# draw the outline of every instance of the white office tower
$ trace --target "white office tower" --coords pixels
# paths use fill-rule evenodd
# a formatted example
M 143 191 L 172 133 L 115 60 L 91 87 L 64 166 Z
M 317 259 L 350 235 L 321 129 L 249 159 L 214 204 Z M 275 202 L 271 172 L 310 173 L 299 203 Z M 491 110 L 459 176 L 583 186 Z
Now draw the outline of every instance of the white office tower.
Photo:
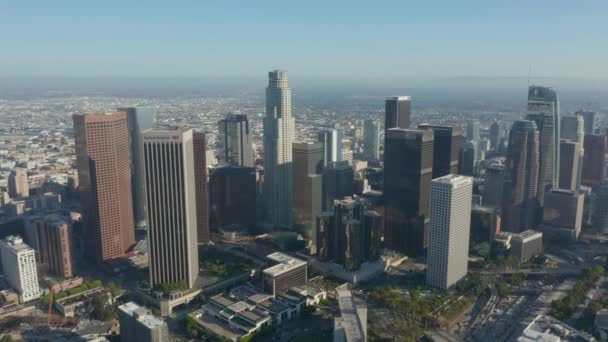
M 197 212 L 195 186 L 198 175 L 195 165 L 195 140 L 199 133 L 195 133 L 191 130 L 182 131 L 170 130 L 146 130 L 143 135 L 143 156 L 146 186 L 148 223 L 148 238 L 150 285 L 152 287 L 162 284 L 183 282 L 191 289 L 198 275 Z
M 432 180 L 431 185 L 431 195 L 429 241 L 427 267 L 427 285 L 445 290 L 467 275 L 472 191 L 473 181 L 471 177 L 462 176 L 451 174 Z
M 35 255 L 35 251 L 31 247 L 24 243 L 21 237 L 17 236 L 9 236 L 0 241 L 0 254 L 2 265 L 2 269 L 8 284 L 19 293 L 21 302 L 26 302 L 36 299 L 40 297 L 40 292 L 38 280 Z
M 265 221 L 275 226 L 291 227 L 292 223 L 292 146 L 295 136 L 295 122 L 291 112 L 291 90 L 288 86 L 288 78 L 287 71 L 275 70 L 269 73 L 269 81 L 266 93 L 266 115 L 264 119 L 264 134 L 263 138 L 264 150 L 264 182 L 263 195 L 265 210 Z
M 364 139 L 363 154 L 366 160 L 379 160 L 379 149 L 380 139 L 379 141 L 380 133 L 380 126 L 378 120 L 364 120 Z

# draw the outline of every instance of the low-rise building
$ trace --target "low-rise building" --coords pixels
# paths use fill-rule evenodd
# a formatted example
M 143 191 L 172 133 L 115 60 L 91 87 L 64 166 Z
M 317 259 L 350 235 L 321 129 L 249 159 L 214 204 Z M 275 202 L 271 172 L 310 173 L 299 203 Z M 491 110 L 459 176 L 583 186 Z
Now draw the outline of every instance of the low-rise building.
M 367 338 L 367 308 L 364 302 L 353 296 L 347 283 L 336 288 L 338 302 L 340 310 L 340 316 L 334 319 L 334 342 L 365 342 Z
M 120 333 L 122 341 L 143 342 L 162 342 L 169 341 L 168 324 L 161 319 L 151 314 L 147 309 L 132 302 L 129 302 L 118 307 L 118 314 L 120 325 Z
M 521 335 L 517 338 L 516 342 L 537 342 L 541 341 L 554 342 L 573 342 L 577 341 L 586 342 L 592 342 L 597 341 L 594 337 L 589 334 L 579 331 L 572 327 L 550 316 L 538 315 L 523 331 Z
M 512 234 L 511 243 L 511 255 L 519 261 L 519 263 L 524 263 L 535 257 L 542 255 L 543 251 L 543 234 L 540 232 L 532 230 L 528 230 L 516 234 Z
M 267 256 L 267 258 L 277 264 L 264 270 L 263 275 L 264 280 L 263 285 L 264 286 L 263 290 L 276 296 L 277 295 L 285 292 L 292 287 L 306 284 L 308 280 L 307 277 L 307 262 L 290 256 L 283 253 L 277 252 Z

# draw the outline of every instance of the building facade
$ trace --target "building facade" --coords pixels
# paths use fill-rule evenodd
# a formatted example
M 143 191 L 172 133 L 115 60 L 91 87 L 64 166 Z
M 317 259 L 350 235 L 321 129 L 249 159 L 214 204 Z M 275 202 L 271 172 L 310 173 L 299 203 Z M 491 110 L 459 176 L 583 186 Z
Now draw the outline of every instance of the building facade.
M 257 197 L 256 174 L 256 169 L 252 167 L 234 166 L 231 165 L 213 169 L 210 173 L 209 183 L 210 195 L 210 220 L 212 224 L 217 227 L 230 226 L 237 226 L 251 228 L 255 226 L 256 222 L 256 201 Z
M 193 156 L 195 171 L 195 189 L 196 205 L 197 227 L 197 239 L 198 243 L 208 243 L 210 240 L 209 217 L 209 204 L 208 183 L 206 161 L 206 137 L 204 133 L 200 132 L 193 132 Z
M 254 166 L 254 155 L 253 151 L 248 118 L 246 114 L 229 114 L 223 119 L 218 122 L 219 130 L 220 158 L 225 164 L 252 167 Z
M 579 143 L 564 139 L 560 139 L 560 168 L 558 189 L 565 189 L 573 191 L 579 189 L 579 180 L 580 178 L 578 173 L 580 168 L 581 146 Z
M 27 170 L 23 169 L 17 169 L 10 172 L 8 179 L 8 193 L 11 198 L 25 198 L 29 196 L 29 188 L 27 174 Z
M 430 185 L 432 177 L 434 136 L 433 131 L 396 128 L 388 130 L 386 139 L 384 161 L 385 241 L 387 247 L 413 257 L 423 255 L 427 246 L 428 238 L 428 229 L 430 193 Z
M 192 289 L 197 278 L 199 266 L 197 241 L 198 237 L 196 191 L 197 171 L 195 153 L 195 134 L 192 130 L 178 131 L 148 130 L 143 133 L 143 147 L 148 209 L 148 238 L 150 285 L 153 288 L 163 284 L 181 283 Z
M 146 342 L 164 342 L 169 341 L 169 335 L 168 326 L 166 322 L 150 313 L 147 309 L 132 302 L 128 302 L 118 307 L 118 317 L 120 325 L 120 335 L 121 341 Z
M 577 241 L 580 235 L 582 226 L 584 203 L 584 194 L 578 191 L 563 189 L 550 190 L 546 195 L 545 206 L 543 210 L 543 222 L 540 228 L 545 238 L 557 241 Z
M 470 177 L 454 175 L 448 175 L 435 179 L 431 182 L 431 199 L 429 241 L 426 285 L 441 289 L 446 290 L 466 276 L 468 269 L 468 259 L 470 234 L 471 202 L 473 181 Z
M 69 278 L 73 276 L 72 239 L 72 228 L 67 218 L 57 214 L 51 214 L 49 215 L 38 215 L 28 218 L 26 222 L 25 230 L 27 238 L 31 245 L 36 251 L 38 263 L 48 268 L 49 272 L 54 275 L 64 278 Z
M 585 151 L 583 163 L 582 177 L 581 184 L 595 188 L 600 186 L 604 178 L 606 161 L 606 155 L 608 152 L 608 136 L 601 135 L 585 134 L 584 149 Z
M 411 123 L 411 96 L 396 96 L 394 97 L 388 97 L 385 102 L 385 140 L 386 138 L 386 134 L 389 129 L 396 128 L 401 128 L 408 129 Z
M 323 171 L 322 194 L 323 194 L 322 205 L 322 210 L 331 210 L 334 200 L 343 198 L 347 196 L 352 196 L 354 193 L 354 169 L 345 161 L 344 161 L 330 163 Z
M 341 130 L 333 129 L 321 130 L 323 131 L 318 132 L 318 141 L 322 146 L 323 151 L 324 155 L 323 157 L 324 167 L 334 162 L 342 161 L 342 140 L 343 134 Z
M 19 293 L 21 302 L 27 302 L 31 300 L 38 299 L 40 296 L 36 263 L 35 252 L 31 247 L 24 243 L 21 237 L 17 236 L 9 236 L 3 240 L 0 240 L 0 254 L 3 272 L 7 283 L 15 290 Z
M 370 160 L 379 160 L 380 156 L 379 152 L 380 140 L 380 125 L 378 121 L 369 119 L 364 121 L 364 138 L 363 155 L 365 159 Z
M 264 291 L 272 294 L 275 296 L 286 292 L 292 287 L 304 285 L 308 282 L 307 269 L 307 262 L 279 252 L 276 252 L 266 257 L 276 265 L 263 270 L 263 281 Z
M 518 232 L 526 230 L 534 226 L 537 221 L 538 199 L 537 194 L 538 190 L 539 158 L 539 134 L 533 121 L 521 120 L 513 124 L 510 135 L 505 168 L 505 183 L 503 191 L 502 227 L 507 231 Z
M 135 242 L 132 198 L 130 149 L 127 116 L 124 112 L 107 113 L 77 114 L 73 116 L 75 136 L 76 159 L 80 189 L 82 196 L 84 212 L 84 222 L 87 229 L 87 251 L 100 262 L 123 256 Z
M 462 129 L 459 127 L 423 124 L 418 126 L 419 129 L 431 129 L 434 133 L 433 162 L 433 179 L 445 176 L 445 175 L 458 173 L 458 166 L 460 150 L 460 142 L 462 138 Z
M 324 152 L 322 143 L 293 143 L 293 215 L 294 223 L 303 227 L 309 234 L 308 238 L 314 240 L 314 227 L 316 216 L 320 214 L 322 209 L 322 204 L 323 158 Z
M 266 93 L 266 115 L 264 120 L 264 188 L 263 194 L 265 211 L 265 220 L 274 226 L 291 227 L 292 223 L 292 146 L 295 136 L 295 122 L 291 112 L 291 90 L 288 85 L 288 78 L 287 71 L 277 70 L 269 72 L 269 81 Z

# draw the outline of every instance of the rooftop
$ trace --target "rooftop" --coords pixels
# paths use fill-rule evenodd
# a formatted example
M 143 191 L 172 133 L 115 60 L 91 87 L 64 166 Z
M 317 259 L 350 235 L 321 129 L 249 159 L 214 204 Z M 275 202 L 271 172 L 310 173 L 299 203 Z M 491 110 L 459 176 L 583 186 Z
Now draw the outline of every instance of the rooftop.
M 592 336 L 581 332 L 565 324 L 558 320 L 548 316 L 538 315 L 526 328 L 517 339 L 517 342 L 544 342 L 577 341 L 596 341 Z
M 266 274 L 274 277 L 289 271 L 307 265 L 306 261 L 301 260 L 290 256 L 283 253 L 277 252 L 269 255 L 266 257 L 270 260 L 278 263 L 278 265 L 273 266 L 264 270 L 264 274 Z
M 26 244 L 20 236 L 14 235 L 12 235 L 7 237 L 3 240 L 1 240 L 2 243 L 8 247 L 11 251 L 15 252 L 34 251 L 30 246 Z
M 431 181 L 434 183 L 446 184 L 450 184 L 456 186 L 461 186 L 471 184 L 473 183 L 472 179 L 474 179 L 471 177 L 454 174 L 448 174 L 448 175 L 434 179 Z
M 364 326 L 367 324 L 362 322 L 359 314 L 359 310 L 357 310 L 357 306 L 347 283 L 336 288 L 341 317 L 336 319 L 338 324 L 344 329 L 346 337 L 346 341 L 365 341 L 365 334 Z
M 391 100 L 404 101 L 406 100 L 411 101 L 411 96 L 394 96 L 390 97 L 387 97 L 387 100 Z

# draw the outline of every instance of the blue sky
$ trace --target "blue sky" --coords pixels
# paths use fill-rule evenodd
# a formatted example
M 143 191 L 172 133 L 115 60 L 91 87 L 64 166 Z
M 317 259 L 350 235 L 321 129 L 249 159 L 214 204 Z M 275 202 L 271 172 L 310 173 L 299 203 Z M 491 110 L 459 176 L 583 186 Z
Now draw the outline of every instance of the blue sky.
M 432 79 L 468 76 L 481 77 L 527 77 L 529 64 L 536 76 L 608 79 L 608 1 L 524 0 L 498 1 L 295 1 L 231 0 L 147 1 L 34 1 L 0 0 L 0 77 L 27 77 L 50 76 L 79 77 L 222 77 L 263 78 L 269 69 L 284 68 L 303 79 L 321 80 L 390 79 Z

